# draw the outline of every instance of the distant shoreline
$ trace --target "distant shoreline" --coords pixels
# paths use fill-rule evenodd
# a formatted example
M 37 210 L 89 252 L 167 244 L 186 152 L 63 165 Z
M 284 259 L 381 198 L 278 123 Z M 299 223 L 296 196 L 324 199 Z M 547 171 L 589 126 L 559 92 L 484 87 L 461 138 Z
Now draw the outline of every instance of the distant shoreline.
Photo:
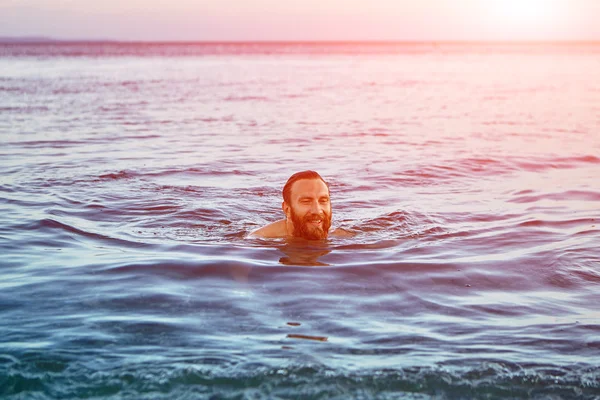
M 533 45 L 600 45 L 600 40 L 578 40 L 536 41 L 488 41 L 446 40 L 442 41 L 434 40 L 319 40 L 268 40 L 240 41 L 176 40 L 132 40 L 110 39 L 62 39 L 46 37 L 0 37 L 0 44 L 35 45 L 52 44 L 67 45 L 86 44 L 90 45 L 115 44 L 133 45 L 137 44 L 144 45 L 327 45 L 331 46 L 340 45 L 428 45 L 436 46 L 449 45 L 518 45 L 528 46 Z

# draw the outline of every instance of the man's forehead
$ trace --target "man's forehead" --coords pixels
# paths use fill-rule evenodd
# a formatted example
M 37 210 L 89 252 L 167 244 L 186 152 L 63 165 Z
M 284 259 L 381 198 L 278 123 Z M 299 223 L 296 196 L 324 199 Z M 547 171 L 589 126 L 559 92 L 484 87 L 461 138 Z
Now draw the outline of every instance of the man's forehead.
M 325 183 L 320 179 L 314 178 L 316 179 L 302 179 L 294 182 L 291 188 L 291 192 L 293 196 L 311 195 L 315 194 L 319 196 L 324 195 L 329 195 L 329 189 Z

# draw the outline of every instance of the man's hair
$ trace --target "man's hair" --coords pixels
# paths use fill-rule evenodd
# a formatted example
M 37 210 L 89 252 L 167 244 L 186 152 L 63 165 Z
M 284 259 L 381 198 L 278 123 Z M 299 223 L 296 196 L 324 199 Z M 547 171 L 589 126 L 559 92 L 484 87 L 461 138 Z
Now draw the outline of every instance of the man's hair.
M 284 201 L 288 204 L 291 204 L 291 190 L 293 183 L 299 180 L 306 179 L 319 179 L 324 182 L 329 190 L 329 185 L 317 172 L 310 170 L 305 171 L 297 172 L 290 177 L 287 181 L 283 189 L 282 193 Z

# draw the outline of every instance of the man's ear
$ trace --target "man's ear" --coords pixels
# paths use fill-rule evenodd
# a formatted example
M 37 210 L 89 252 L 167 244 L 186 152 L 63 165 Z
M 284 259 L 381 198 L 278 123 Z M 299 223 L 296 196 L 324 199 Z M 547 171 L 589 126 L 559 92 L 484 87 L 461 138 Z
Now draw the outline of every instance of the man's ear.
M 290 215 L 290 207 L 284 200 L 282 203 L 282 209 L 287 219 Z

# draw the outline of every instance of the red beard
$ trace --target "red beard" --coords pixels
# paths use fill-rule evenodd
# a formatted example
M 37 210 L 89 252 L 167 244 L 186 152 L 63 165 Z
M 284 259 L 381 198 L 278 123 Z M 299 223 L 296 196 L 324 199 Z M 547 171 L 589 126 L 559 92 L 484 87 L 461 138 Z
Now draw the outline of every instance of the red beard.
M 321 240 L 327 238 L 329 229 L 331 225 L 331 215 L 326 213 L 318 214 L 308 214 L 303 217 L 296 214 L 292 208 L 291 213 L 291 217 L 294 227 L 293 235 L 296 237 L 300 237 L 309 240 Z M 321 219 L 321 226 L 313 226 L 310 222 L 315 219 Z

